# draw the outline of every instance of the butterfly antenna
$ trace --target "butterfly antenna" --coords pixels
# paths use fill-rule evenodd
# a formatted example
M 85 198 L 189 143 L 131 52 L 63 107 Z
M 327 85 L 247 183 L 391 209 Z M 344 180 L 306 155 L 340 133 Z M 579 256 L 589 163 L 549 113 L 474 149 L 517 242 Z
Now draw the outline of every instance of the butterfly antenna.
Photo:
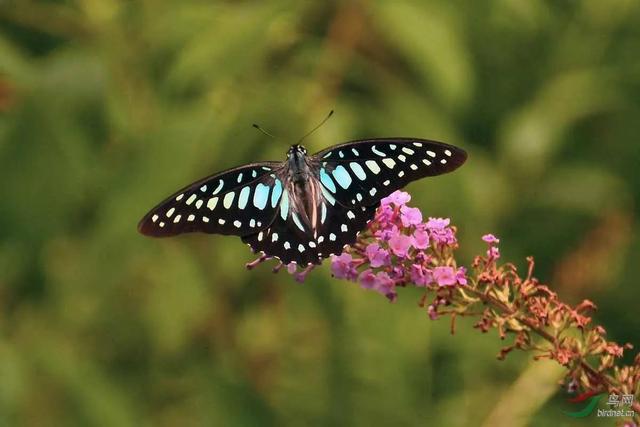
M 270 137 L 275 139 L 276 137 L 270 133 L 268 132 L 258 125 L 254 123 L 252 126 L 258 130 L 262 133 Z
M 316 126 L 301 138 L 298 142 L 299 143 L 300 143 L 306 138 L 313 133 L 328 121 L 334 113 L 334 110 L 331 110 L 325 118 Z

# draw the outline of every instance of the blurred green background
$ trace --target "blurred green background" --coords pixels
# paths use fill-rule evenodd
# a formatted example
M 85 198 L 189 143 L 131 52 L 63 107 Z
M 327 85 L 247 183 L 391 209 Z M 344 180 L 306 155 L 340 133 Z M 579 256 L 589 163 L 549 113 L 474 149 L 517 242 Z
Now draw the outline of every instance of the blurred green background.
M 456 336 L 450 336 L 448 320 L 433 322 L 416 305 L 420 293 L 405 288 L 396 304 L 347 282 L 332 280 L 326 264 L 301 285 L 285 274 L 272 275 L 268 265 L 247 273 L 243 264 L 254 257 L 238 238 L 197 235 L 155 241 L 136 234 L 136 223 L 149 208 L 181 186 L 216 171 L 253 160 L 283 160 L 288 146 L 334 108 L 336 116 L 305 142 L 311 152 L 348 139 L 387 136 L 414 136 L 445 141 L 465 148 L 471 157 L 457 173 L 411 184 L 412 202 L 430 216 L 448 216 L 460 228 L 460 261 L 467 262 L 484 247 L 479 236 L 492 231 L 501 237 L 503 257 L 523 267 L 525 255 L 536 255 L 538 275 L 571 303 L 590 297 L 600 306 L 596 318 L 615 340 L 640 344 L 638 203 L 640 195 L 640 5 L 636 0 L 545 1 L 541 0 L 423 1 L 247 1 L 1 0 L 0 17 L 0 426 L 119 426 L 422 425 L 445 426 L 492 425 L 610 425 L 600 418 L 571 419 L 560 411 L 573 409 L 556 383 L 563 372 L 551 363 L 532 363 L 530 355 L 514 353 L 505 363 L 495 360 L 500 339 L 478 333 L 469 322 L 459 322 Z M 250 128 L 256 121 L 282 138 L 276 142 Z

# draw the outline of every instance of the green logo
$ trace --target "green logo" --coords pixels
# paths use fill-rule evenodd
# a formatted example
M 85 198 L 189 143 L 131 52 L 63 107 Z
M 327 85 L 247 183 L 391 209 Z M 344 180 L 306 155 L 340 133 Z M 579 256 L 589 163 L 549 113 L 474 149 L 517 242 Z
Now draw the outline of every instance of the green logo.
M 578 396 L 577 398 L 569 400 L 573 403 L 578 403 L 584 401 L 588 399 L 588 403 L 582 410 L 573 412 L 563 411 L 566 415 L 571 417 L 578 418 L 586 417 L 592 413 L 596 407 L 598 403 L 605 394 L 590 395 L 586 395 Z

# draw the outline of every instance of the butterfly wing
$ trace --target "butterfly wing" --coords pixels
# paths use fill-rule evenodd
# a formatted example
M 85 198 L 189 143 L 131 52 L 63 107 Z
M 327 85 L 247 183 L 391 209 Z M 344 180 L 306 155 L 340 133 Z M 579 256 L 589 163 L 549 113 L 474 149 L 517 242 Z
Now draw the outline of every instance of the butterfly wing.
M 377 205 L 382 198 L 405 186 L 410 182 L 425 177 L 438 175 L 455 170 L 465 162 L 467 155 L 464 150 L 441 142 L 411 138 L 383 138 L 353 141 L 331 147 L 315 154 L 314 157 L 318 163 L 320 181 L 325 189 L 342 205 L 352 207 Z
M 138 228 L 142 234 L 154 237 L 166 237 L 189 232 L 200 232 L 242 236 L 254 233 L 272 222 L 277 210 L 284 187 L 282 175 L 285 166 L 278 162 L 261 162 L 230 169 L 203 179 L 187 186 L 153 208 L 140 222 Z
M 310 264 L 320 264 L 322 259 L 334 254 L 341 254 L 345 245 L 354 243 L 358 234 L 375 215 L 376 206 L 348 208 L 337 203 L 322 208 L 321 224 L 316 235 L 305 231 L 301 223 L 293 219 L 294 213 L 290 211 L 287 215 L 278 215 L 268 228 L 242 238 L 255 252 L 262 252 L 270 256 L 280 259 L 284 264 L 295 263 L 302 266 Z

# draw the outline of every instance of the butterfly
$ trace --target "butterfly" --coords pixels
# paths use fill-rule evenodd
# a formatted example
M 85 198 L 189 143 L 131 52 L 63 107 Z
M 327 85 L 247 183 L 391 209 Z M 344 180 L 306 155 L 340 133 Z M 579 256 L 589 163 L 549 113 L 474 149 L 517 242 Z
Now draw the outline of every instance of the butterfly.
M 444 143 L 416 138 L 378 138 L 352 141 L 333 146 L 312 155 L 300 144 L 291 145 L 284 162 L 257 162 L 226 170 L 186 186 L 153 208 L 140 222 L 138 228 L 142 234 L 154 237 L 165 237 L 191 232 L 199 232 L 238 236 L 256 252 L 262 252 L 263 256 L 277 258 L 284 264 L 295 263 L 302 266 L 321 263 L 322 259 L 335 254 L 340 254 L 345 246 L 354 243 L 358 235 L 373 217 L 381 199 L 415 180 L 454 171 L 465 162 L 467 155 L 464 150 Z

